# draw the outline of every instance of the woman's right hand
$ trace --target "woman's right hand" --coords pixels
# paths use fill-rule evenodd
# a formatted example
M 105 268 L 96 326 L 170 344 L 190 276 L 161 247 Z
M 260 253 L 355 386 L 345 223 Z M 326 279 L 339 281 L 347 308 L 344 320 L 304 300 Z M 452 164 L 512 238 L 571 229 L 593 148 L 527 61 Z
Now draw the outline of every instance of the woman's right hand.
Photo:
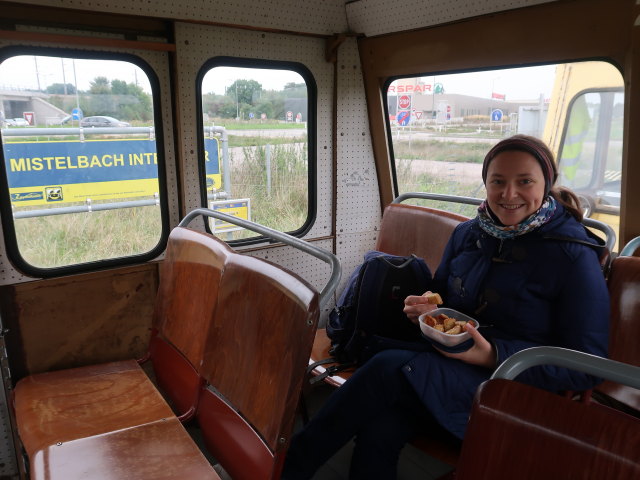
M 404 304 L 405 305 L 403 311 L 414 324 L 418 324 L 418 317 L 423 314 L 434 310 L 439 306 L 428 303 L 427 297 L 423 295 L 432 293 L 430 290 L 421 296 L 413 295 L 406 297 Z

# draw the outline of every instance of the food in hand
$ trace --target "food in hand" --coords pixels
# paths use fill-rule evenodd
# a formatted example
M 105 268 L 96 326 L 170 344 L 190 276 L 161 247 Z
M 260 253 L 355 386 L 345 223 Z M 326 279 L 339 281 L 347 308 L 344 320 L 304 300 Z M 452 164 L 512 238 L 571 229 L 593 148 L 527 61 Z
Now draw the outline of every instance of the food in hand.
M 461 320 L 457 320 L 454 318 L 441 313 L 435 317 L 430 315 L 425 315 L 421 321 L 427 325 L 441 332 L 451 335 L 456 335 L 462 333 L 466 330 L 467 321 Z
M 431 304 L 439 305 L 443 303 L 443 301 L 441 297 L 438 293 L 433 293 L 429 292 L 422 295 L 426 298 L 428 303 Z

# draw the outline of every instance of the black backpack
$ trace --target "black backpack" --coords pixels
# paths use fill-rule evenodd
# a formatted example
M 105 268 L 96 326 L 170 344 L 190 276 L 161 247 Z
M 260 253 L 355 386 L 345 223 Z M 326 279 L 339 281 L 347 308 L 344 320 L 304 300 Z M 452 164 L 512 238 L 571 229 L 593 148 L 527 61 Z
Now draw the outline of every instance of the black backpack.
M 431 273 L 424 260 L 414 255 L 406 256 L 396 256 L 377 251 L 370 251 L 365 254 L 364 263 L 358 266 L 351 275 L 335 307 L 329 315 L 326 331 L 332 345 L 330 352 L 332 358 L 321 362 L 326 363 L 338 361 L 346 367 L 363 363 L 376 353 L 384 349 L 395 348 L 422 350 L 429 344 L 421 338 L 420 328 L 409 320 L 403 312 L 405 298 L 409 295 L 419 295 L 428 290 L 432 278 Z M 331 374 L 342 369 L 332 369 Z

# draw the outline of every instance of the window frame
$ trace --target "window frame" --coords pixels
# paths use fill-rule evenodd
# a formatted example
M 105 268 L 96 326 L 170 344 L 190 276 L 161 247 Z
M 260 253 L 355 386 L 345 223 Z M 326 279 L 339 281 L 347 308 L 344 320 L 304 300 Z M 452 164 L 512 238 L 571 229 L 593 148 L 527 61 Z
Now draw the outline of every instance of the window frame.
M 0 213 L 6 252 L 9 259 L 16 269 L 27 276 L 38 278 L 51 278 L 147 262 L 159 256 L 164 252 L 169 237 L 169 211 L 164 138 L 162 123 L 161 91 L 159 79 L 151 66 L 142 58 L 132 54 L 108 51 L 81 50 L 70 48 L 21 46 L 14 45 L 0 48 L 0 63 L 12 57 L 21 55 L 58 57 L 93 60 L 115 60 L 129 62 L 142 69 L 148 77 L 151 89 L 155 138 L 157 158 L 159 201 L 161 229 L 158 242 L 154 248 L 144 253 L 139 254 L 92 261 L 56 267 L 37 267 L 26 261 L 20 253 L 12 211 L 4 151 L 4 144 L 0 135 L 0 158 L 3 166 L 0 170 Z
M 296 230 L 285 232 L 293 236 L 302 237 L 308 233 L 315 222 L 317 215 L 317 85 L 311 71 L 302 63 L 286 61 L 223 56 L 217 56 L 209 59 L 201 67 L 196 76 L 196 107 L 197 117 L 198 179 L 200 186 L 200 201 L 203 208 L 208 208 L 208 204 L 205 178 L 206 172 L 204 149 L 204 128 L 202 98 L 202 85 L 204 77 L 211 69 L 218 67 L 230 67 L 275 70 L 288 70 L 298 73 L 305 81 L 307 88 L 307 113 L 308 193 L 308 214 L 304 223 Z M 270 240 L 261 234 L 243 239 L 228 241 L 231 246 L 241 246 L 258 244 Z M 206 231 L 213 234 L 209 226 L 209 222 L 205 222 Z

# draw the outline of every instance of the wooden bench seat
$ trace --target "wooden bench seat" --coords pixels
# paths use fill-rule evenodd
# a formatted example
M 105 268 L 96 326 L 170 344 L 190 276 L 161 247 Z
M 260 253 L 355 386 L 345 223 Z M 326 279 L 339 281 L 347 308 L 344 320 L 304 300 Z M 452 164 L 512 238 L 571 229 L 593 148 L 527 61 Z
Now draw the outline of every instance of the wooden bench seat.
M 638 456 L 638 445 L 640 441 L 640 420 L 615 410 L 595 404 L 583 404 L 512 380 L 494 379 L 482 384 L 476 394 L 455 478 L 459 480 L 491 480 L 499 478 L 538 479 L 625 479 L 640 478 L 640 462 Z
M 152 429 L 156 434 L 150 438 L 174 438 L 178 450 L 199 450 L 177 419 L 178 414 L 184 419 L 194 415 L 204 380 L 200 374 L 207 333 L 215 317 L 219 287 L 225 264 L 233 253 L 226 244 L 209 235 L 184 228 L 175 228 L 170 235 L 165 258 L 161 267 L 160 282 L 153 318 L 154 331 L 150 343 L 149 357 L 154 368 L 154 376 L 166 400 L 136 361 L 132 359 L 28 376 L 18 381 L 12 397 L 19 437 L 31 464 L 32 477 L 37 479 L 40 471 L 49 476 L 60 466 L 50 464 L 52 449 L 61 445 L 75 445 L 80 449 L 90 449 L 90 445 L 101 445 L 107 449 L 108 442 L 114 442 L 113 449 L 125 438 L 132 438 Z M 160 455 L 165 447 L 160 441 L 152 440 L 147 444 L 141 442 L 128 453 L 150 459 Z M 219 478 L 204 456 L 192 456 L 193 468 L 208 473 L 200 478 Z M 109 464 L 102 462 L 91 466 L 109 478 Z M 176 434 L 176 425 L 183 431 Z M 78 478 L 88 478 L 79 472 Z
M 14 390 L 13 405 L 20 439 L 29 458 L 31 479 L 42 479 L 218 479 L 218 475 L 181 424 L 180 419 L 197 417 L 206 444 L 227 471 L 236 479 L 278 478 L 293 426 L 295 412 L 319 315 L 319 294 L 313 287 L 292 273 L 266 261 L 237 253 L 213 236 L 177 226 L 171 233 L 161 273 L 149 354 L 157 382 L 157 388 L 134 359 L 33 375 L 21 379 Z

